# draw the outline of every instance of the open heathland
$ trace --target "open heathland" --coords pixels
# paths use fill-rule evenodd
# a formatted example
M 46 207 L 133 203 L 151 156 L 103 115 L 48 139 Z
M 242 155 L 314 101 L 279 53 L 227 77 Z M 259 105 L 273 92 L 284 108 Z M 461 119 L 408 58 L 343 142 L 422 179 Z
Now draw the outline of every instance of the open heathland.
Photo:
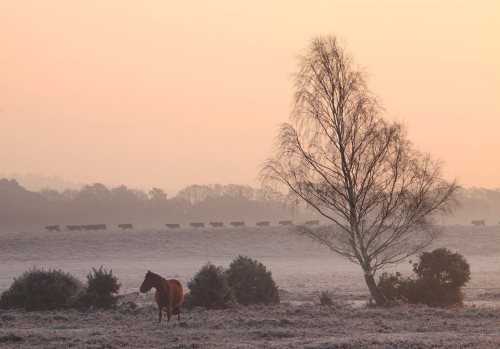
M 445 246 L 464 255 L 471 265 L 472 279 L 464 289 L 465 306 L 461 308 L 434 309 L 423 306 L 406 306 L 378 309 L 367 307 L 369 297 L 360 268 L 331 253 L 322 246 L 283 227 L 258 228 L 182 229 L 174 231 L 149 229 L 131 231 L 0 233 L 0 291 L 7 289 L 15 277 L 34 266 L 38 268 L 60 268 L 84 280 L 91 267 L 103 265 L 117 276 L 122 285 L 118 308 L 109 310 L 30 312 L 0 309 L 0 347 L 87 348 L 142 348 L 161 347 L 184 348 L 226 347 L 327 348 L 391 348 L 471 347 L 500 348 L 500 227 L 457 227 L 446 227 L 442 236 L 431 248 Z M 227 268 L 232 260 L 240 254 L 260 260 L 271 271 L 280 291 L 281 305 L 239 307 L 223 310 L 207 310 L 195 307 L 191 312 L 184 310 L 180 321 L 158 324 L 152 293 L 139 294 L 138 289 L 148 268 L 166 277 L 179 279 L 187 290 L 186 284 L 207 260 Z M 329 291 L 333 302 L 332 306 L 319 306 L 321 291 Z M 388 271 L 410 273 L 411 265 L 405 262 Z

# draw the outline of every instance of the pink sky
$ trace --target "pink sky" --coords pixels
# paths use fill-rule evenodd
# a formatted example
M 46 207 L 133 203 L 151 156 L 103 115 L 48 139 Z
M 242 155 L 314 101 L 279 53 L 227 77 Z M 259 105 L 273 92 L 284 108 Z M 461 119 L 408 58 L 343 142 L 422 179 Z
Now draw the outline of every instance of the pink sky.
M 59 176 L 78 183 L 99 182 L 145 188 L 156 186 L 176 190 L 193 183 L 237 183 L 255 185 L 259 166 L 271 153 L 279 124 L 288 120 L 292 92 L 290 77 L 296 66 L 296 57 L 315 34 L 333 34 L 341 37 L 356 60 L 369 74 L 371 87 L 383 101 L 387 117 L 404 122 L 415 145 L 444 161 L 445 177 L 458 179 L 465 186 L 500 187 L 500 39 L 500 2 L 496 1 L 107 1 L 41 1 L 3 0 L 0 5 L 0 173 L 35 173 Z

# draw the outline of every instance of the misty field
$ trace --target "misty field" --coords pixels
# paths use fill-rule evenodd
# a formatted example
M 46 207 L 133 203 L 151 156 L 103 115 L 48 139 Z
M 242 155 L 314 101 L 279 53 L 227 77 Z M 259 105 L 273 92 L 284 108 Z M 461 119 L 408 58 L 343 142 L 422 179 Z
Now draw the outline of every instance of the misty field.
M 464 290 L 466 306 L 459 309 L 436 309 L 406 306 L 386 309 L 374 309 L 365 307 L 369 296 L 359 267 L 333 254 L 326 248 L 285 228 L 198 229 L 73 232 L 0 233 L 0 292 L 9 287 L 14 277 L 31 268 L 60 268 L 83 279 L 93 266 L 111 268 L 122 284 L 120 305 L 116 310 L 80 312 L 71 310 L 51 312 L 0 311 L 0 346 L 25 347 L 35 346 L 61 348 L 176 347 L 180 348 L 213 347 L 280 347 L 341 348 L 358 347 L 393 348 L 432 347 L 500 347 L 500 227 L 445 227 L 442 237 L 432 247 L 444 246 L 462 253 L 471 264 L 472 280 Z M 184 285 L 207 260 L 225 267 L 239 254 L 258 259 L 270 269 L 281 291 L 282 305 L 269 307 L 255 306 L 227 310 L 209 311 L 197 308 L 190 312 L 184 311 L 180 322 L 156 324 L 157 314 L 152 294 L 140 295 L 138 289 L 148 269 L 170 278 L 178 278 Z M 331 308 L 317 305 L 319 293 L 326 290 L 332 293 L 335 303 Z M 403 263 L 389 271 L 411 272 L 410 263 Z

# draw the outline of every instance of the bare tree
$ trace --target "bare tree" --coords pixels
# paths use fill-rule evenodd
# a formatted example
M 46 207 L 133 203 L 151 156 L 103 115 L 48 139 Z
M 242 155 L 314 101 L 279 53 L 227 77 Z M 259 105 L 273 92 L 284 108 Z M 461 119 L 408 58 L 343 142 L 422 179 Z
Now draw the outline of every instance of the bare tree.
M 433 225 L 433 218 L 439 213 L 448 212 L 455 204 L 454 195 L 458 184 L 442 180 L 440 173 L 440 164 L 412 147 L 401 124 L 385 121 L 380 115 L 381 109 L 376 99 L 368 89 L 364 74 L 358 69 L 334 36 L 315 38 L 305 55 L 301 56 L 298 72 L 294 77 L 295 87 L 294 106 L 289 123 L 282 124 L 279 134 L 277 154 L 265 163 L 260 174 L 264 185 L 282 185 L 304 201 L 323 216 L 333 222 L 331 226 L 317 229 L 302 227 L 302 231 L 315 240 L 327 246 L 333 251 L 360 265 L 364 273 L 366 283 L 373 298 L 378 305 L 386 304 L 385 296 L 379 291 L 374 278 L 377 270 L 399 262 L 429 245 L 438 234 Z

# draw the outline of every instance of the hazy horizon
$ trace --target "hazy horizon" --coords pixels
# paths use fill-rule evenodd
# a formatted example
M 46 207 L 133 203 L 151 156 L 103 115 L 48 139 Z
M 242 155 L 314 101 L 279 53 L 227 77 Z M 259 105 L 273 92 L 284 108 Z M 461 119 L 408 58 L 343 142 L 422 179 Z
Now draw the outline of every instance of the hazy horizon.
M 20 174 L 22 173 L 0 173 L 0 179 L 4 178 L 10 180 L 14 179 L 24 188 L 30 191 L 38 192 L 44 189 L 53 189 L 61 192 L 68 189 L 71 190 L 80 190 L 86 185 L 91 185 L 98 183 L 105 185 L 109 189 L 118 187 L 124 185 L 130 189 L 139 190 L 147 192 L 153 188 L 159 188 L 165 191 L 170 199 L 173 197 L 181 190 L 192 185 L 208 186 L 215 185 L 249 185 L 256 189 L 260 185 L 252 185 L 243 183 L 231 182 L 226 183 L 216 182 L 208 183 L 204 182 L 194 183 L 190 183 L 183 187 L 174 187 L 166 185 L 162 185 L 158 184 L 147 187 L 132 186 L 126 183 L 108 183 L 100 181 L 83 183 L 81 182 L 73 182 L 56 175 L 48 176 L 32 173 Z M 480 189 L 496 191 L 500 191 L 500 187 L 462 186 L 463 189 L 469 190 Z
M 500 188 L 499 165 L 493 158 L 500 150 L 500 105 L 498 95 L 500 80 L 499 1 L 346 2 L 328 1 L 289 1 L 238 3 L 227 1 L 201 2 L 167 2 L 101 1 L 73 2 L 1 1 L 0 6 L 0 142 L 1 174 L 35 174 L 49 177 L 56 176 L 67 182 L 87 184 L 95 182 L 141 188 L 161 187 L 174 192 L 190 184 L 227 183 L 255 185 L 259 165 L 271 155 L 279 124 L 288 121 L 293 86 L 290 77 L 296 70 L 296 58 L 315 35 L 335 34 L 342 39 L 355 60 L 370 75 L 369 86 L 381 99 L 387 118 L 401 121 L 407 126 L 409 137 L 418 148 L 444 161 L 444 175 L 449 179 L 457 177 L 461 186 Z

